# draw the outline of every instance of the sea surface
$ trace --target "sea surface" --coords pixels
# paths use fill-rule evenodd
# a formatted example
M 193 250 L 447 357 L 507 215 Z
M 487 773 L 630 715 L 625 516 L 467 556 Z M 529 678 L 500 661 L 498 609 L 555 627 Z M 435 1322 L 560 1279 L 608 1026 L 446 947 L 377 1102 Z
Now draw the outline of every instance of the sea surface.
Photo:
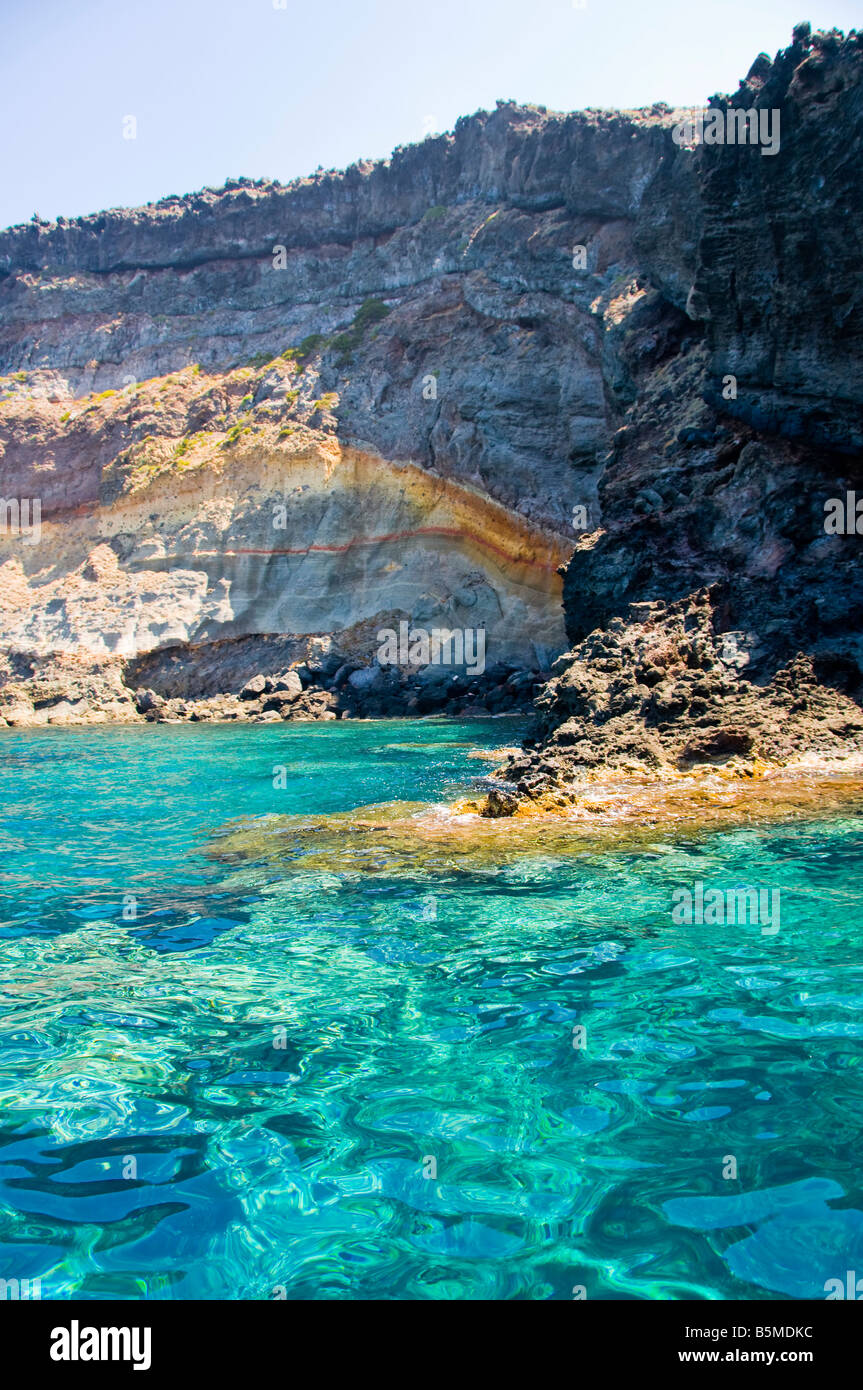
M 490 768 L 469 753 L 518 740 L 513 720 L 146 727 L 4 731 L 0 749 L 0 1278 L 40 1280 L 42 1299 L 768 1299 L 825 1297 L 825 1281 L 863 1270 L 863 963 L 861 936 L 863 822 L 858 815 L 651 840 L 571 855 L 534 848 L 502 864 L 487 855 L 441 866 L 431 854 L 388 871 L 386 839 L 366 868 L 332 850 L 308 868 L 309 836 L 283 857 L 222 854 L 224 836 L 269 816 L 340 812 L 391 801 L 450 802 Z M 674 925 L 673 890 L 697 884 L 781 889 L 781 927 Z

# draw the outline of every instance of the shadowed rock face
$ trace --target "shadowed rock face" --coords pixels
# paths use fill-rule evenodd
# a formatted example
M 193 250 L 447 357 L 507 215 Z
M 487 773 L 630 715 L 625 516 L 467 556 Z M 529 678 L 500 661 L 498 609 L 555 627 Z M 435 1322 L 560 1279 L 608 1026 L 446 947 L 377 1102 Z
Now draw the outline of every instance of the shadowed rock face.
M 765 155 L 739 145 L 699 146 L 695 152 L 681 151 L 663 166 L 643 200 L 635 242 L 661 292 L 704 325 L 709 357 L 704 393 L 709 401 L 759 429 L 791 438 L 803 437 L 851 453 L 863 450 L 863 229 L 860 216 L 860 170 L 863 159 L 863 98 L 861 37 L 826 34 L 809 38 L 800 26 L 793 44 L 771 63 L 762 54 L 732 99 L 713 99 L 721 109 L 770 111 L 780 136 L 778 153 Z M 739 381 L 736 401 L 722 402 L 722 379 L 731 372 Z
M 555 677 L 540 700 L 539 751 L 511 762 L 505 774 L 527 798 L 556 794 L 608 767 L 641 766 L 660 773 L 696 762 L 763 761 L 780 765 L 816 755 L 830 761 L 863 748 L 859 706 L 863 692 L 863 535 L 826 532 L 825 503 L 863 486 L 863 245 L 858 170 L 863 152 L 863 47 L 859 36 L 815 35 L 801 30 L 773 64 L 761 57 L 731 102 L 714 99 L 719 107 L 768 107 L 781 113 L 781 148 L 775 156 L 742 146 L 683 148 L 665 162 L 643 198 L 635 239 L 647 269 L 660 322 L 671 305 L 685 309 L 693 331 L 658 365 L 642 344 L 653 334 L 630 315 L 618 353 L 633 365 L 636 391 L 598 481 L 603 528 L 578 543 L 563 579 L 567 632 L 575 648 L 555 665 Z
M 586 655 L 564 658 L 541 706 L 540 737 L 556 741 L 557 779 L 632 751 L 652 720 L 651 761 L 700 750 L 712 760 L 748 752 L 732 734 L 710 733 L 733 689 L 753 700 L 786 668 L 850 704 L 861 678 L 858 538 L 825 535 L 823 502 L 856 486 L 863 440 L 861 324 L 861 39 L 804 33 L 771 62 L 762 54 L 733 98 L 712 98 L 714 108 L 779 112 L 780 150 L 771 156 L 745 145 L 680 147 L 673 135 L 683 111 L 560 114 L 503 104 L 388 160 L 293 183 L 240 182 L 145 208 L 0 232 L 0 487 L 4 497 L 42 500 L 43 538 L 0 537 L 1 638 L 9 652 L 122 660 L 134 685 L 143 654 L 170 651 L 172 664 L 207 665 L 207 694 L 234 688 L 254 646 L 238 662 L 231 642 L 283 638 L 300 661 L 309 639 L 331 637 L 354 662 L 372 658 L 375 628 L 399 623 L 486 628 L 489 659 L 537 670 L 616 620 L 628 627 L 631 603 L 651 604 L 647 646 L 677 651 L 693 621 L 714 653 L 713 703 L 671 698 L 660 720 L 629 663 L 644 645 L 643 619 L 611 659 L 614 690 L 566 694 L 560 675 Z M 625 738 L 599 733 L 622 696 L 627 683 Z M 27 679 L 9 659 L 17 722 L 26 717 Z M 733 633 L 745 660 L 724 664 L 725 635 Z M 708 734 L 683 737 L 694 719 L 707 720 Z M 853 728 L 844 706 L 834 727 Z

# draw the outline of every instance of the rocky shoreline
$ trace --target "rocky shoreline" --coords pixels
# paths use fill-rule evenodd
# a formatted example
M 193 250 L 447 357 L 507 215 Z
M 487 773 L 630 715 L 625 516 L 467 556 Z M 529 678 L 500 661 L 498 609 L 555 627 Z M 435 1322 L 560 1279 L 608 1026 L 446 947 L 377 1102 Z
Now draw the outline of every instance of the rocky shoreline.
M 499 662 L 475 676 L 436 665 L 417 670 L 366 662 L 339 649 L 330 638 L 291 641 L 261 639 L 219 643 L 217 656 L 208 649 L 211 670 L 193 649 L 175 648 L 130 660 L 13 651 L 0 658 L 0 727 L 16 728 L 132 722 L 303 722 L 442 715 L 464 719 L 504 714 L 529 714 L 547 673 Z M 285 660 L 299 648 L 306 652 L 302 660 Z
M 538 729 L 519 753 L 509 757 L 496 773 L 503 785 L 491 791 L 481 809 L 483 816 L 509 816 L 528 809 L 571 810 L 592 794 L 595 786 L 622 776 L 657 785 L 678 783 L 685 774 L 722 770 L 729 776 L 748 780 L 783 770 L 856 769 L 863 765 L 863 719 L 853 664 L 800 652 L 759 683 L 747 671 L 751 658 L 744 633 L 714 631 L 716 591 L 704 590 L 677 604 L 639 602 L 602 630 L 595 630 L 555 664 L 554 674 L 537 699 Z

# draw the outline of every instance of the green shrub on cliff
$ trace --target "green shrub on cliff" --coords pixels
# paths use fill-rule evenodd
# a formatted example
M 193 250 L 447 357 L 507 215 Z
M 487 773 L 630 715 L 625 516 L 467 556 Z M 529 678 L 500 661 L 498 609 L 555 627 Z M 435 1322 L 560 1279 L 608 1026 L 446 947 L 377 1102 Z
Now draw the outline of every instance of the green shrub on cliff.
M 365 300 L 356 314 L 350 329 L 335 336 L 330 345 L 340 353 L 338 365 L 342 366 L 349 362 L 352 354 L 360 345 L 367 330 L 384 319 L 390 312 L 389 308 L 382 300 L 372 297 Z
M 379 298 L 370 297 L 365 300 L 355 315 L 350 328 L 333 336 L 317 333 L 309 335 L 299 344 L 285 350 L 281 355 L 284 361 L 294 361 L 302 372 L 310 356 L 333 348 L 340 354 L 339 365 L 344 365 L 359 346 L 367 330 L 384 319 L 390 312 L 389 307 Z
M 383 301 L 377 298 L 367 298 L 362 304 L 355 317 L 353 323 L 354 329 L 362 335 L 367 328 L 381 321 L 390 314 L 390 309 Z
M 252 432 L 252 428 L 249 422 L 249 417 L 246 415 L 229 429 L 223 443 L 223 447 L 229 447 L 236 443 L 239 438 L 244 434 L 248 434 Z
M 302 340 L 300 344 L 286 349 L 281 355 L 283 360 L 295 362 L 302 369 L 309 358 L 316 352 L 325 350 L 330 341 L 325 334 L 315 333 L 308 336 Z

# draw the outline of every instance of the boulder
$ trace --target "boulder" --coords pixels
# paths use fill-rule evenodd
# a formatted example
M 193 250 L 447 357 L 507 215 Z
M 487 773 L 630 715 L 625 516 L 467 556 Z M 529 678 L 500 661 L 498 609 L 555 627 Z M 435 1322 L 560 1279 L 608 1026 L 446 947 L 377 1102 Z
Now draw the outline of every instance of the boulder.
M 281 697 L 281 702 L 285 703 L 293 701 L 303 693 L 303 682 L 297 670 L 292 669 L 271 683 L 272 693 Z
M 260 674 L 258 674 L 246 683 L 241 690 L 241 699 L 246 700 L 251 700 L 258 699 L 266 692 L 268 685 L 267 678 Z
M 383 684 L 383 674 L 380 666 L 376 664 L 372 666 L 352 671 L 348 677 L 348 685 L 356 691 L 366 693 L 378 688 Z

